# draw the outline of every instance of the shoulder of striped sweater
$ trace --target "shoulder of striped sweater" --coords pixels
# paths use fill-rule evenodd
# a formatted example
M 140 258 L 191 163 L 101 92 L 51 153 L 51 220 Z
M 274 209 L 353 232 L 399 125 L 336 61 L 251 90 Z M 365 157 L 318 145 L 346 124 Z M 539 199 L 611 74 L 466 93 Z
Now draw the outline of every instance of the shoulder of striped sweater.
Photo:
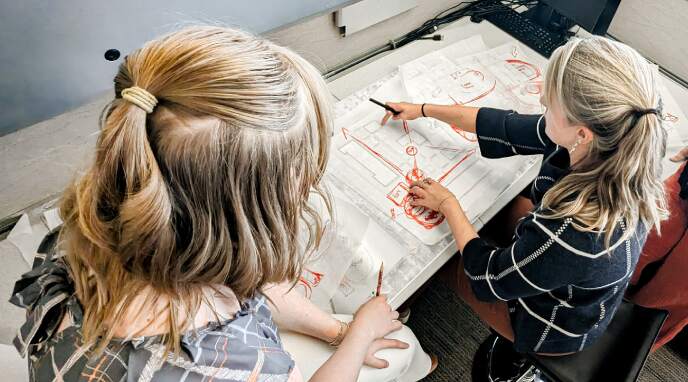
M 550 218 L 545 213 L 534 211 L 527 219 L 525 223 L 541 236 L 543 240 L 550 241 L 560 249 L 564 249 L 566 253 L 585 259 L 600 259 L 604 256 L 614 251 L 625 243 L 624 241 L 616 239 L 612 241 L 611 247 L 607 248 L 604 243 L 604 233 L 600 234 L 599 232 L 582 230 L 577 228 L 573 218 L 569 217 L 563 218 Z

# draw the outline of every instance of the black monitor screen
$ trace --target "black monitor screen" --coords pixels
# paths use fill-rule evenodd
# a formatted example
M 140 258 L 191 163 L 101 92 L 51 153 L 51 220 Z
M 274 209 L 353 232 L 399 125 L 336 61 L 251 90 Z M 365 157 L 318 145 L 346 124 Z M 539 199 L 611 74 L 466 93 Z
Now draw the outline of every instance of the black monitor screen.
M 542 0 L 540 1 L 550 6 L 560 14 L 566 17 L 590 32 L 594 34 L 601 35 L 606 32 L 620 2 L 620 0 Z

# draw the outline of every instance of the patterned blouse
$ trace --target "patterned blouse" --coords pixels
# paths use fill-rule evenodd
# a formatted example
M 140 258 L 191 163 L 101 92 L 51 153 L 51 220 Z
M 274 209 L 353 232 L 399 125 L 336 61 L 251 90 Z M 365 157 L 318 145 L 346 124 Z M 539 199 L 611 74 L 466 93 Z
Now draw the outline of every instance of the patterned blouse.
M 74 286 L 64 262 L 59 256 L 47 255 L 39 253 L 34 261 L 33 269 L 17 281 L 10 302 L 27 310 L 27 321 L 20 329 L 13 343 L 22 356 L 29 355 L 29 372 L 31 381 L 211 381 L 302 381 L 301 377 L 291 357 L 283 348 L 264 296 L 258 295 L 244 302 L 234 318 L 209 324 L 197 330 L 184 333 L 181 339 L 181 353 L 178 357 L 165 351 L 161 336 L 148 336 L 126 340 L 112 340 L 101 356 L 92 356 L 82 345 L 81 326 L 83 310 L 74 292 Z M 66 313 L 74 324 L 58 333 L 58 327 Z

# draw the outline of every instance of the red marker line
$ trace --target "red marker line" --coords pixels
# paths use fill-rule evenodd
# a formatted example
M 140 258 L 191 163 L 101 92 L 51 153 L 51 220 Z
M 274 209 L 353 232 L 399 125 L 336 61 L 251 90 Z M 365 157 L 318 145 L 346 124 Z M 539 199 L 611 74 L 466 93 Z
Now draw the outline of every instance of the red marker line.
M 364 142 L 349 133 L 348 129 L 342 127 L 342 131 L 347 140 L 349 136 L 356 142 L 375 156 L 384 162 L 391 167 L 398 173 L 402 176 L 404 176 L 403 171 L 395 164 L 387 159 L 382 155 L 373 149 Z
M 473 149 L 462 158 L 459 162 L 454 165 L 444 174 L 436 181 L 440 183 L 455 169 L 462 163 L 472 155 L 475 153 L 475 149 Z

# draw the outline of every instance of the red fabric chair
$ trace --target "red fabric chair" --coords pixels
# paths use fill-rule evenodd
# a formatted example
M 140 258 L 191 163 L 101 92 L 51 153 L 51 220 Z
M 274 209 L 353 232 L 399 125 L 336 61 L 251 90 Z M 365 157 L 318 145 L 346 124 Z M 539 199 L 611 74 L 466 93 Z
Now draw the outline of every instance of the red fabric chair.
M 688 200 L 680 197 L 679 193 L 681 188 L 679 181 L 682 171 L 688 171 L 685 163 L 675 174 L 665 181 L 668 203 L 671 214 L 670 218 L 661 224 L 661 237 L 654 229 L 649 235 L 642 254 L 632 279 L 627 297 L 636 304 L 647 307 L 667 310 L 669 314 L 667 319 L 652 350 L 656 350 L 677 335 L 688 323 Z

